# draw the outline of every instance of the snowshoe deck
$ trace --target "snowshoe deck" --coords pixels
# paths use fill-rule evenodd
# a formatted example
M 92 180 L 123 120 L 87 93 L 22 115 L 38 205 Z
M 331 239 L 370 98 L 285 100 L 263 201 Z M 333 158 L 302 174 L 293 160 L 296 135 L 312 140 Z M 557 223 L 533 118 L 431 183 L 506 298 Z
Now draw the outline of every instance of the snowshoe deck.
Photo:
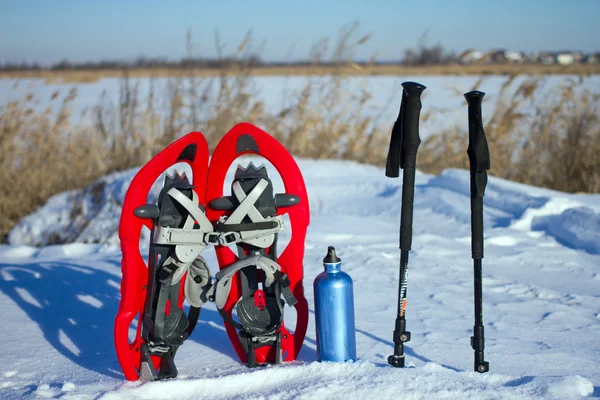
M 144 305 L 147 297 L 148 273 L 149 267 L 140 251 L 140 239 L 143 225 L 153 230 L 152 208 L 140 208 L 146 204 L 149 193 L 154 183 L 166 169 L 177 163 L 184 162 L 190 165 L 196 186 L 192 189 L 201 200 L 205 197 L 205 182 L 208 165 L 208 145 L 203 135 L 198 132 L 192 132 L 178 140 L 166 148 L 139 170 L 132 181 L 125 197 L 119 227 L 122 255 L 122 264 L 121 299 L 114 327 L 114 340 L 118 359 L 127 380 L 136 380 L 140 378 L 143 348 L 142 329 L 144 314 Z M 130 342 L 128 335 L 132 322 L 137 318 L 138 323 L 134 340 Z M 181 285 L 177 307 L 183 309 L 183 285 Z M 151 356 L 154 368 L 160 368 L 161 357 Z M 184 276 L 181 283 L 186 282 Z M 172 307 L 169 301 L 168 308 Z

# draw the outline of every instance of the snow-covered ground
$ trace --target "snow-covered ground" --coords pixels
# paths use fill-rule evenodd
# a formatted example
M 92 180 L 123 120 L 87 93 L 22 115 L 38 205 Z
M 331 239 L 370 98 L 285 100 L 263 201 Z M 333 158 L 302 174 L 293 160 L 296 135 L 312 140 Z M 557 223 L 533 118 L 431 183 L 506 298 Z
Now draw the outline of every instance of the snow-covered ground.
M 399 255 L 397 243 L 402 180 L 385 178 L 383 169 L 352 162 L 299 160 L 310 198 L 311 220 L 306 244 L 305 291 L 311 310 L 308 334 L 297 362 L 252 371 L 241 365 L 228 340 L 221 320 L 212 303 L 203 309 L 196 330 L 175 357 L 181 375 L 173 381 L 146 383 L 124 381 L 113 348 L 112 329 L 119 302 L 120 254 L 116 233 L 121 202 L 135 170 L 108 176 L 88 190 L 58 195 L 19 225 L 10 236 L 11 245 L 0 246 L 0 335 L 3 345 L 0 367 L 0 398 L 125 399 L 321 399 L 576 399 L 588 396 L 600 397 L 600 195 L 572 195 L 518 184 L 491 177 L 485 197 L 484 319 L 486 332 L 486 358 L 490 363 L 489 374 L 473 373 L 473 352 L 469 343 L 473 321 L 473 284 L 470 242 L 468 171 L 446 170 L 439 177 L 418 173 L 415 200 L 414 236 L 409 275 L 407 325 L 413 336 L 407 347 L 407 368 L 395 369 L 385 362 L 392 349 L 392 334 L 396 308 Z M 321 261 L 329 245 L 335 246 L 346 270 L 354 280 L 358 361 L 347 363 L 316 363 L 312 281 L 322 270 Z M 73 242 L 65 245 L 28 246 L 58 239 Z M 209 248 L 203 254 L 214 269 L 217 261 Z M 73 222 L 71 217 L 76 203 L 79 217 Z
M 374 122 L 389 126 L 396 120 L 401 100 L 402 91 L 401 82 L 414 81 L 424 84 L 427 88 L 423 95 L 423 115 L 430 114 L 421 124 L 421 134 L 423 138 L 457 126 L 463 129 L 467 127 L 467 111 L 463 93 L 475 89 L 485 92 L 483 119 L 490 117 L 502 87 L 507 82 L 508 76 L 493 75 L 487 76 L 478 84 L 479 76 L 397 76 L 351 77 L 343 81 L 340 101 L 349 101 L 352 94 L 358 95 L 364 90 L 372 97 L 364 106 L 352 108 L 352 112 L 358 110 L 364 115 L 379 119 Z M 0 79 L 0 106 L 10 101 L 21 99 L 28 94 L 34 94 L 38 101 L 37 108 L 42 111 L 49 107 L 57 112 L 63 100 L 73 87 L 77 89 L 77 95 L 71 107 L 73 121 L 88 121 L 95 117 L 94 108 L 105 94 L 103 105 L 119 105 L 120 78 L 104 78 L 97 82 L 70 84 L 65 83 L 45 84 L 44 79 Z M 331 78 L 301 76 L 279 77 L 260 76 L 251 79 L 248 89 L 254 100 L 263 102 L 266 109 L 274 115 L 300 98 L 301 91 L 308 82 L 312 82 L 317 88 L 323 86 Z M 524 113 L 532 111 L 534 106 L 553 100 L 560 92 L 560 87 L 581 80 L 581 87 L 596 93 L 600 92 L 600 75 L 594 75 L 583 78 L 570 75 L 552 75 L 538 78 L 540 83 L 533 102 L 525 102 L 520 111 Z M 169 109 L 167 90 L 172 79 L 168 78 L 133 78 L 130 85 L 137 87 L 139 99 L 144 105 L 152 86 L 155 92 L 156 109 L 159 114 Z M 516 78 L 508 87 L 506 94 L 511 96 L 523 82 L 531 77 L 523 75 Z M 323 100 L 317 96 L 318 90 L 313 90 L 312 104 L 318 106 Z M 213 85 L 208 94 L 216 95 L 217 85 Z M 59 93 L 54 101 L 50 101 L 54 93 Z M 203 84 L 208 85 L 209 80 L 205 79 Z

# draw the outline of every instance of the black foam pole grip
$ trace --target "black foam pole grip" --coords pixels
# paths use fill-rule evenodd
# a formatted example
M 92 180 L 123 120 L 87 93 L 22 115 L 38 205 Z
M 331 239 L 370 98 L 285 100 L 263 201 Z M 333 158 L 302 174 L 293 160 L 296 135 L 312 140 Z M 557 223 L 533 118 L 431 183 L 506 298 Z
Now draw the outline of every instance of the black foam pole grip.
M 422 106 L 420 97 L 422 93 L 426 88 L 425 86 L 415 82 L 404 82 L 402 85 L 404 90 L 406 102 L 404 109 L 404 114 L 402 120 L 402 148 L 400 156 L 401 159 L 400 164 L 401 168 L 410 167 L 416 167 L 416 161 L 417 153 L 421 140 L 419 134 L 419 123 L 420 113 Z
M 469 137 L 469 142 L 467 152 L 470 163 L 471 218 L 472 242 L 472 257 L 475 259 L 483 259 L 483 198 L 487 182 L 487 172 L 490 168 L 490 159 L 489 150 L 482 120 L 482 113 L 481 106 L 485 93 L 478 91 L 471 91 L 464 95 L 468 105 Z
M 484 172 L 490 169 L 490 158 L 488 145 L 482 121 L 482 113 L 481 106 L 485 93 L 478 91 L 472 91 L 465 94 L 464 96 L 467 101 L 468 105 L 469 137 L 469 142 L 467 152 L 470 162 L 470 167 L 472 175 L 478 172 Z M 483 196 L 487 180 L 478 182 L 475 188 L 477 195 Z
M 404 82 L 400 112 L 393 128 L 389 148 L 386 165 L 386 177 L 399 177 L 399 169 L 407 167 L 415 167 L 418 148 L 421 142 L 419 135 L 419 122 L 421 106 L 420 96 L 426 88 L 425 86 L 414 82 Z

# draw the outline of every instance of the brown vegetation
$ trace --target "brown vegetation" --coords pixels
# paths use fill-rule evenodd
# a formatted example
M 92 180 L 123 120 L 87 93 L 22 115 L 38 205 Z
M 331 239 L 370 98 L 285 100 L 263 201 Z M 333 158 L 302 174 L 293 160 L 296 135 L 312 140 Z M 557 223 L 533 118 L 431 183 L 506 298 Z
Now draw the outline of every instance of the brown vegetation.
M 484 64 L 466 65 L 452 64 L 413 66 L 409 65 L 361 65 L 354 63 L 349 63 L 341 67 L 312 65 L 300 66 L 267 66 L 255 67 L 249 72 L 251 76 L 321 76 L 330 75 L 338 71 L 348 76 L 381 76 L 385 75 L 408 76 L 455 75 L 512 75 L 516 74 L 533 75 L 550 75 L 554 74 L 587 75 L 600 74 L 600 64 L 545 65 L 539 64 Z M 64 83 L 83 83 L 96 82 L 103 78 L 120 78 L 124 75 L 122 70 L 109 69 L 105 70 L 72 70 L 6 71 L 0 73 L 0 78 L 18 79 L 23 78 L 43 78 L 47 84 Z M 189 69 L 149 68 L 134 68 L 127 71 L 129 77 L 172 77 L 184 73 L 189 74 Z M 203 69 L 194 69 L 193 73 L 195 77 L 203 78 L 218 77 L 221 73 L 221 69 L 207 68 Z
M 600 93 L 593 93 L 582 87 L 580 80 L 568 80 L 556 90 L 560 91 L 543 97 L 538 94 L 539 77 L 524 81 L 511 95 L 506 91 L 517 75 L 512 75 L 504 84 L 500 94 L 493 105 L 484 101 L 484 116 L 489 115 L 485 129 L 488 140 L 492 164 L 491 175 L 528 184 L 570 192 L 600 192 Z M 464 130 L 454 129 L 428 138 L 422 145 L 418 163 L 419 168 L 427 172 L 437 173 L 446 168 L 468 168 L 468 160 L 465 156 L 467 137 Z M 534 102 L 534 113 L 523 113 L 526 102 Z M 478 83 L 471 89 L 477 89 Z
M 146 98 L 139 97 L 139 88 L 130 77 L 131 71 L 121 72 L 120 102 L 113 105 L 101 98 L 94 112 L 94 124 L 90 126 L 72 126 L 68 108 L 77 96 L 75 88 L 63 101 L 59 113 L 35 112 L 36 98 L 32 95 L 0 108 L 0 240 L 22 218 L 46 202 L 49 197 L 63 191 L 83 187 L 108 173 L 142 165 L 171 142 L 194 129 L 204 132 L 212 149 L 224 133 L 241 120 L 255 123 L 277 138 L 296 156 L 312 158 L 338 158 L 384 166 L 392 120 L 383 124 L 361 112 L 371 95 L 366 88 L 357 95 L 346 92 L 344 81 L 351 63 L 346 67 L 337 67 L 328 72 L 331 78 L 318 84 L 309 78 L 300 93 L 286 96 L 284 109 L 274 114 L 256 99 L 248 77 L 254 73 L 251 67 L 221 68 L 214 77 L 204 75 L 193 68 L 170 75 L 165 92 L 157 88 L 151 75 L 151 90 Z M 522 112 L 524 102 L 540 99 L 536 85 L 540 78 L 530 78 L 512 95 L 508 97 L 508 86 L 518 74 L 514 73 L 509 77 L 493 107 L 484 101 L 484 116 L 491 115 L 486 128 L 492 159 L 493 175 L 521 182 L 572 192 L 600 192 L 600 95 L 586 92 L 573 94 L 583 89 L 578 82 L 569 82 L 558 96 L 549 96 L 550 102 L 540 102 L 531 116 Z M 419 153 L 418 165 L 423 171 L 436 173 L 447 167 L 466 168 L 466 131 L 462 127 L 432 137 L 424 142 Z M 332 59 L 338 60 L 358 43 L 351 40 L 352 32 L 344 32 L 335 47 Z M 432 113 L 424 112 L 421 119 L 427 119 Z

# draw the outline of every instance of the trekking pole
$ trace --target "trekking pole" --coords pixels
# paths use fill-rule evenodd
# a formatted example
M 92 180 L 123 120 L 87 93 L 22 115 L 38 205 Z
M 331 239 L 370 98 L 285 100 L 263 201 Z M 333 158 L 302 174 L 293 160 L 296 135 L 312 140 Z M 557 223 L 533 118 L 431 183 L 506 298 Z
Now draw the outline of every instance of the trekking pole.
M 478 91 L 472 91 L 463 95 L 468 103 L 469 141 L 467 153 L 469 158 L 470 164 L 471 222 L 472 246 L 472 257 L 474 261 L 474 320 L 473 335 L 471 339 L 471 346 L 474 351 L 474 370 L 481 373 L 489 372 L 489 363 L 484 360 L 484 331 L 482 309 L 482 259 L 484 254 L 483 217 L 483 198 L 487 180 L 487 172 L 490 168 L 490 158 L 488 146 L 483 126 L 481 105 L 485 93 Z
M 404 343 L 410 341 L 410 332 L 406 331 L 406 321 L 405 316 L 408 262 L 412 241 L 413 208 L 416 162 L 418 148 L 421 142 L 419 135 L 419 121 L 421 106 L 420 96 L 426 87 L 418 83 L 412 82 L 404 82 L 402 99 L 399 116 L 393 127 L 386 167 L 386 176 L 392 178 L 399 177 L 399 169 L 403 168 L 402 202 L 399 247 L 401 251 L 400 264 L 398 298 L 398 309 L 393 336 L 394 348 L 394 354 L 388 357 L 388 363 L 395 367 L 405 367 Z

